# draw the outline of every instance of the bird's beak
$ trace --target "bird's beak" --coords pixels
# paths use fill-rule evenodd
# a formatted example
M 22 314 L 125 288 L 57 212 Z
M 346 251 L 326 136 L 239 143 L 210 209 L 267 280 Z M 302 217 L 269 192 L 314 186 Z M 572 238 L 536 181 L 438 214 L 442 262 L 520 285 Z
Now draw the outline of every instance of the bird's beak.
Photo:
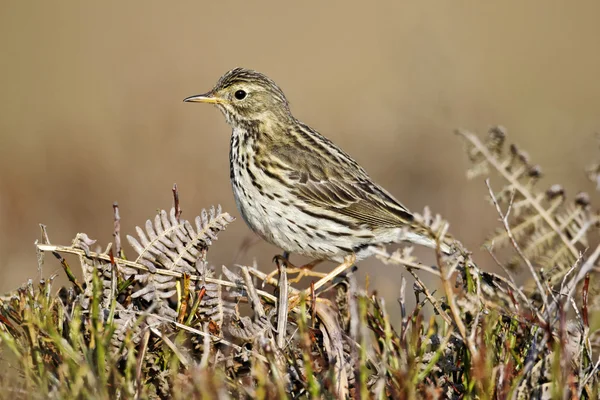
M 223 99 L 214 95 L 212 92 L 209 92 L 204 94 L 191 96 L 184 99 L 183 101 L 186 102 L 197 102 L 213 104 L 219 104 L 227 102 Z

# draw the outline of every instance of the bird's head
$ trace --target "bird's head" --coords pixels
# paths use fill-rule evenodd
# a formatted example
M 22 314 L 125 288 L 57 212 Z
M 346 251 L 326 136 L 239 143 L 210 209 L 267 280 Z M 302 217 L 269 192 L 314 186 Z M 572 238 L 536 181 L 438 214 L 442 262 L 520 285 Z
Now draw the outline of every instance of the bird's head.
M 223 75 L 212 90 L 206 93 L 189 97 L 183 100 L 187 102 L 198 102 L 214 104 L 221 110 L 229 124 L 233 126 L 244 122 L 276 118 L 282 119 L 291 117 L 288 103 L 282 90 L 269 78 L 263 74 L 252 70 L 241 68 L 236 68 Z

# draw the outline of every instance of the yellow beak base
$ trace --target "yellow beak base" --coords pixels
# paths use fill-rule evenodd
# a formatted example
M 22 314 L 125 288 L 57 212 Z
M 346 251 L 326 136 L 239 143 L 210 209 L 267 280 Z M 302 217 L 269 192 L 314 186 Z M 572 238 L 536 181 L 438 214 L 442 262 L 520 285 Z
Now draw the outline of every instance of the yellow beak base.
M 210 92 L 204 94 L 191 96 L 184 99 L 183 101 L 186 102 L 197 102 L 202 103 L 217 104 L 222 103 L 225 101 L 223 99 L 216 97 L 211 93 Z

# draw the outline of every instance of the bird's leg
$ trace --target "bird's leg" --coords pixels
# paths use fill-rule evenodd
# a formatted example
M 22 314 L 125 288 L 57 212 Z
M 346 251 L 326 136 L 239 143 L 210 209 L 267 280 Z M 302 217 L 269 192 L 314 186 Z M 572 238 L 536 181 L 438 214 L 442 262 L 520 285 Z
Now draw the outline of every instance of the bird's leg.
M 294 278 L 289 280 L 290 283 L 296 283 L 306 276 L 310 276 L 322 278 L 327 274 L 312 271 L 312 269 L 324 260 L 316 259 L 306 264 L 299 267 L 288 268 L 287 273 L 297 273 L 297 276 Z
M 354 265 L 356 258 L 356 254 L 351 254 L 343 258 L 343 262 L 339 265 L 333 270 L 329 273 L 324 276 L 318 281 L 312 285 L 302 293 L 308 298 L 313 293 L 317 290 Z M 289 302 L 289 310 L 290 310 L 297 306 L 300 300 L 301 293 L 290 297 Z
M 284 251 L 283 255 L 277 255 L 272 259 L 277 265 L 281 264 L 285 267 L 288 274 L 299 274 L 294 278 L 289 280 L 289 283 L 296 283 L 306 276 L 312 276 L 322 278 L 326 275 L 325 274 L 312 271 L 314 267 L 324 260 L 318 259 L 314 260 L 304 265 L 298 267 L 292 264 L 289 260 L 289 253 Z M 272 278 L 278 273 L 279 269 L 276 269 L 267 275 L 266 281 Z
M 323 286 L 345 271 L 353 266 L 356 260 L 356 254 L 349 254 L 351 255 L 345 256 L 343 262 L 333 270 L 327 274 L 318 281 L 310 288 L 305 291 L 306 295 L 310 295 L 311 291 L 315 291 Z

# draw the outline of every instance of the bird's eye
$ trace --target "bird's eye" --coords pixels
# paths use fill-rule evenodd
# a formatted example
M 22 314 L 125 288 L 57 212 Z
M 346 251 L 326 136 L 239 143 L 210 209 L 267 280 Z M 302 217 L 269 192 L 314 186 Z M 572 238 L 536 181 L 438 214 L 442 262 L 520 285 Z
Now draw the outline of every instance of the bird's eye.
M 243 100 L 247 95 L 247 93 L 243 90 L 237 90 L 234 94 L 235 98 L 239 100 Z

